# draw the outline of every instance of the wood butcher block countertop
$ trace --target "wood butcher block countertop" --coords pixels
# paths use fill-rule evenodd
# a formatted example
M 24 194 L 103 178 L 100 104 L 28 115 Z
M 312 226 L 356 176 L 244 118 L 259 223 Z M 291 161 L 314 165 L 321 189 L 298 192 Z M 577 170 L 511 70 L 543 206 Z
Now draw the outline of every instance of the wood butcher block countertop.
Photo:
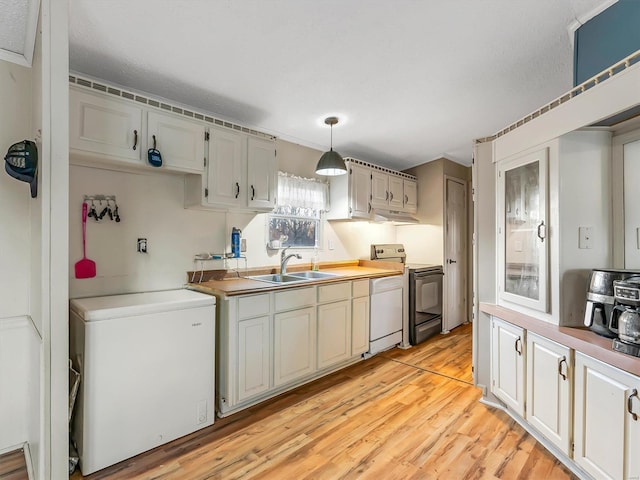
M 612 340 L 598 335 L 587 328 L 558 326 L 501 306 L 481 302 L 480 307 L 481 311 L 516 325 L 580 352 L 591 357 L 640 377 L 640 358 L 612 350 Z
M 207 279 L 211 277 L 210 272 L 204 271 L 204 281 L 187 283 L 188 288 L 209 294 L 229 296 L 271 292 L 314 285 L 334 283 L 353 280 L 375 278 L 402 274 L 404 270 L 404 265 L 399 263 L 361 260 L 320 263 L 320 272 L 334 273 L 338 276 L 324 279 L 315 279 L 293 284 L 278 284 L 255 280 L 243 277 L 258 275 L 279 273 L 279 269 L 273 268 L 251 269 L 234 271 L 230 270 L 222 280 Z M 311 270 L 310 265 L 303 265 L 298 264 L 288 266 L 287 272 L 292 273 Z M 188 272 L 188 281 L 192 278 L 194 272 Z M 195 273 L 195 278 L 199 278 L 200 270 Z

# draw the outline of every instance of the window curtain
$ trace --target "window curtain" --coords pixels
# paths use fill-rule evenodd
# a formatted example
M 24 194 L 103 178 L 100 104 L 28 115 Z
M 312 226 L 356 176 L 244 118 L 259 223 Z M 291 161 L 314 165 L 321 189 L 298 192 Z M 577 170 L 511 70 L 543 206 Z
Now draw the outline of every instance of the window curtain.
M 319 180 L 300 177 L 283 172 L 278 172 L 278 182 L 277 209 L 290 208 L 312 210 L 318 213 L 327 209 L 328 188 L 328 184 Z

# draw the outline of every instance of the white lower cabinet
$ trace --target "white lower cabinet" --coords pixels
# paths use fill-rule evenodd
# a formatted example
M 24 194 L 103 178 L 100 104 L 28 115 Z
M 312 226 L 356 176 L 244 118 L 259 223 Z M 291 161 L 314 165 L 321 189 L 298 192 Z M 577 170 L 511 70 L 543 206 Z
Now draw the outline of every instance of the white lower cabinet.
M 509 323 L 496 318 L 492 318 L 492 325 L 491 348 L 492 352 L 491 361 L 491 389 L 494 395 L 504 402 L 507 406 L 520 416 L 524 418 L 525 410 L 525 330 Z
M 640 478 L 640 400 L 637 395 L 640 390 L 640 378 L 577 352 L 575 362 L 575 415 L 574 438 L 575 447 L 574 458 L 577 464 L 596 479 L 629 479 Z
M 237 373 L 238 389 L 237 397 L 240 402 L 266 391 L 270 388 L 271 356 L 270 318 L 269 315 L 238 321 L 238 369 Z
M 316 350 L 316 317 L 315 306 L 278 314 L 274 315 L 274 386 L 279 386 L 296 380 L 313 373 L 316 368 L 315 356 Z
M 524 418 L 526 427 L 538 432 L 566 456 L 562 460 L 569 465 L 581 469 L 585 478 L 617 480 L 640 479 L 640 378 L 541 336 L 499 319 L 492 317 L 491 364 L 491 392 L 506 404 L 510 410 Z M 522 399 L 526 391 L 526 402 Z M 527 375 L 524 379 L 525 364 Z M 526 337 L 526 349 L 523 343 Z
M 351 355 L 351 300 L 345 300 L 338 302 L 326 304 L 318 306 L 318 368 L 322 369 L 348 359 Z
M 572 404 L 571 400 L 572 384 L 572 366 L 571 349 L 533 333 L 527 331 L 526 361 L 527 365 L 526 398 L 526 420 L 565 454 L 570 457 L 571 449 L 571 436 Z
M 219 345 L 217 363 L 217 402 L 219 415 L 224 416 L 252 405 L 359 360 L 369 347 L 369 279 L 331 283 L 325 285 L 290 288 L 268 293 L 227 297 L 218 295 L 220 318 Z

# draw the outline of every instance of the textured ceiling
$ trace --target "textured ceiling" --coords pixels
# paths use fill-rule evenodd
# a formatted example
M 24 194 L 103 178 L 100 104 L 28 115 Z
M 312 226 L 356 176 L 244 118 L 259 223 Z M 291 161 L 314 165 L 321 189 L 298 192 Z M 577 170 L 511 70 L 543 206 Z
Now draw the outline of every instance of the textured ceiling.
M 473 139 L 489 135 L 572 88 L 572 47 L 567 27 L 612 0 L 184 0 L 74 0 L 69 2 L 70 68 L 75 71 L 192 106 L 223 118 L 274 134 L 287 140 L 323 150 L 329 148 L 330 132 L 322 119 L 335 114 L 343 120 L 333 129 L 334 148 L 342 154 L 401 170 L 442 156 L 470 165 Z

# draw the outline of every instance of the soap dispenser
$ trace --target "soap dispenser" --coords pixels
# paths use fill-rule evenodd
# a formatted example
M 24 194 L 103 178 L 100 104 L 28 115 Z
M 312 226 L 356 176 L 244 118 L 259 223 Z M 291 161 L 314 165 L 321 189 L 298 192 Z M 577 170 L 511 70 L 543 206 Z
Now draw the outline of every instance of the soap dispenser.
M 318 251 L 317 247 L 315 248 L 314 249 L 314 253 L 312 259 L 312 270 L 314 271 L 318 271 L 319 269 L 319 264 Z

